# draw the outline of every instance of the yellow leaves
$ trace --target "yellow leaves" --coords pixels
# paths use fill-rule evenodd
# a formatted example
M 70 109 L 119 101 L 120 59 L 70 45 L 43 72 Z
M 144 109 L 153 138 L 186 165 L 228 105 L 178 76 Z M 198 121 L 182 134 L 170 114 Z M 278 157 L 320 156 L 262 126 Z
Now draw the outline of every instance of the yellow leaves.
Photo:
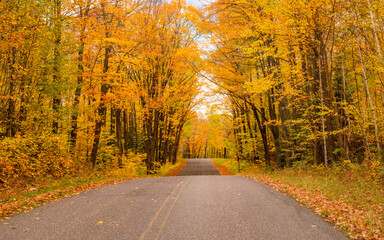
M 268 78 L 263 78 L 259 79 L 255 79 L 251 82 L 247 82 L 245 83 L 246 91 L 247 92 L 251 94 L 255 94 L 256 95 L 260 94 L 265 93 L 272 88 L 275 84 L 275 82 Z
M 135 45 L 135 43 L 129 40 L 119 39 L 112 37 L 108 38 L 102 38 L 101 40 L 104 44 L 105 45 L 117 45 L 123 47 L 129 48 Z
M 65 144 L 66 140 L 62 137 L 56 136 L 42 136 L 39 137 L 7 139 L 0 142 L 0 160 L 1 158 L 0 165 L 3 171 L 0 172 L 0 178 L 7 182 L 13 182 L 17 180 L 35 182 L 40 176 L 60 177 L 73 172 L 74 163 L 66 153 Z
M 184 10 L 181 16 L 191 22 L 197 24 L 201 22 L 200 19 L 200 14 L 196 8 L 192 6 L 187 6 L 185 12 Z
M 99 221 L 96 225 L 102 225 L 103 223 L 103 221 Z

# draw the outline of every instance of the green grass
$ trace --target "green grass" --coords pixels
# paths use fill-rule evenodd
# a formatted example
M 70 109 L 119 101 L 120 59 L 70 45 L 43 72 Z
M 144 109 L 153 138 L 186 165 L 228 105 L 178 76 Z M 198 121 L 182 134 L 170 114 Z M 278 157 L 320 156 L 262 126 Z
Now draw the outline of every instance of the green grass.
M 155 171 L 154 176 L 161 177 L 163 177 L 168 176 L 171 171 L 183 165 L 184 164 L 186 164 L 186 159 L 177 159 L 179 160 L 175 163 L 177 164 L 172 164 L 168 162 L 165 165 L 158 167 L 159 168 Z
M 32 198 L 38 195 L 47 193 L 51 192 L 55 190 L 59 190 L 69 188 L 73 188 L 77 186 L 93 182 L 97 182 L 106 179 L 106 178 L 98 176 L 93 176 L 89 177 L 85 176 L 83 177 L 76 177 L 72 178 L 68 177 L 63 178 L 54 180 L 52 179 L 48 179 L 42 183 L 33 187 L 37 190 L 24 189 L 20 189 L 16 194 L 5 196 L 7 195 L 2 195 L 3 201 L 13 200 L 14 201 L 22 197 Z
M 160 177 L 162 177 L 167 176 L 167 175 L 172 169 L 176 167 L 176 163 L 175 165 L 173 165 L 170 163 L 166 163 L 166 164 L 160 167 L 156 170 L 154 175 Z
M 322 165 L 318 166 L 299 162 L 292 168 L 276 171 L 265 171 L 265 166 L 242 163 L 240 175 L 248 175 L 268 184 L 272 181 L 275 186 L 282 186 L 281 190 L 292 194 L 297 197 L 304 192 L 303 189 L 311 190 L 312 196 L 325 196 L 327 201 L 319 200 L 313 197 L 309 200 L 312 204 L 311 208 L 322 209 L 319 213 L 324 217 L 333 216 L 327 220 L 333 222 L 337 222 L 343 229 L 349 235 L 359 238 L 365 238 L 364 236 L 374 239 L 384 239 L 384 175 L 380 170 L 382 167 L 379 162 L 368 162 L 364 164 L 354 164 L 348 161 L 335 164 L 326 169 Z M 237 161 L 229 159 L 215 159 L 215 162 L 226 167 L 232 172 L 236 172 Z M 356 212 L 350 211 L 344 215 L 346 209 L 356 209 Z M 299 198 L 304 205 L 306 204 L 305 198 Z M 284 188 L 289 185 L 297 187 L 295 188 Z
M 384 186 L 382 182 L 375 179 L 367 172 L 360 168 L 358 168 L 354 171 L 341 172 L 334 168 L 331 168 L 323 172 L 303 171 L 298 171 L 295 169 L 288 169 L 278 172 L 274 172 L 269 174 L 272 178 L 281 179 L 296 186 L 314 190 L 318 190 L 325 193 L 327 197 L 332 200 L 342 200 L 353 205 L 368 208 L 372 206 L 372 204 L 384 204 L 384 192 L 383 190 Z
M 6 217 L 18 212 L 22 212 L 26 210 L 65 196 L 71 195 L 85 190 L 90 189 L 104 185 L 109 184 L 114 181 L 119 182 L 125 179 L 129 179 L 131 176 L 120 177 L 114 176 L 100 176 L 91 173 L 89 176 L 81 176 L 73 177 L 69 176 L 58 179 L 46 179 L 41 181 L 37 184 L 27 186 L 11 187 L 1 189 L 0 194 L 2 209 L 0 212 L 0 221 Z M 95 185 L 88 185 L 91 183 L 95 183 Z
M 214 158 L 215 163 L 219 165 L 221 165 L 227 168 L 231 173 L 232 174 L 244 173 L 248 172 L 252 169 L 252 165 L 245 161 L 240 161 L 240 166 L 238 166 L 238 162 L 232 159 L 216 158 Z
M 275 179 L 280 179 L 296 186 L 312 190 L 317 190 L 323 192 L 331 200 L 342 200 L 353 205 L 368 208 L 374 205 L 384 205 L 384 175 L 378 170 L 380 169 L 377 165 L 371 164 L 364 165 L 353 164 L 349 162 L 332 166 L 327 169 L 321 166 L 297 164 L 295 167 L 278 171 L 266 172 L 263 166 L 250 164 L 244 161 L 240 161 L 240 174 L 251 174 L 253 173 L 267 175 Z M 213 160 L 218 164 L 225 166 L 232 174 L 237 174 L 238 170 L 237 161 L 230 159 L 222 159 L 218 158 Z

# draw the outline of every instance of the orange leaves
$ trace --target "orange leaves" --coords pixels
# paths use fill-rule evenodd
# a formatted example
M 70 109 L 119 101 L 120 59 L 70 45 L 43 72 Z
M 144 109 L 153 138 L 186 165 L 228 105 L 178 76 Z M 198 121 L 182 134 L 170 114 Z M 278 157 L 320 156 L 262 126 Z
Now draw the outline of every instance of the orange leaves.
M 30 139 L 26 138 L 5 139 L 0 142 L 0 157 L 2 160 L 0 163 L 3 167 L 0 171 L 0 179 L 1 179 L 8 184 L 16 184 L 19 182 L 26 182 L 33 183 L 44 177 L 59 178 L 74 172 L 74 162 L 67 153 L 65 139 L 54 136 L 43 136 L 41 137 L 35 137 Z
M 248 175 L 246 176 L 267 184 L 277 190 L 285 193 L 294 198 L 299 202 L 312 209 L 318 214 L 326 218 L 326 220 L 335 224 L 339 228 L 346 230 L 352 238 L 359 239 L 382 239 L 384 236 L 384 220 L 382 217 L 384 213 L 382 206 L 374 205 L 368 208 L 355 206 L 349 203 L 339 200 L 331 200 L 322 192 L 315 190 L 311 190 L 299 187 L 279 179 L 272 178 L 267 175 L 255 174 L 257 175 Z

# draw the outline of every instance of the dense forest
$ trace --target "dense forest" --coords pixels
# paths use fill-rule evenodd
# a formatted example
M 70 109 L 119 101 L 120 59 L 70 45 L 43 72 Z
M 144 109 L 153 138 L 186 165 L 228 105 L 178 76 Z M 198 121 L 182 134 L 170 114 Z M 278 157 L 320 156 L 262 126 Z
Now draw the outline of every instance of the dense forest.
M 198 73 L 201 64 L 200 51 L 195 40 L 198 34 L 193 21 L 198 13 L 181 1 L 166 2 L 153 0 L 144 1 L 96 0 L 44 0 L 40 1 L 20 0 L 7 0 L 0 3 L 0 63 L 1 67 L 0 78 L 0 121 L 0 178 L 4 182 L 18 177 L 27 180 L 42 175 L 58 177 L 73 173 L 84 166 L 95 168 L 121 168 L 133 161 L 146 166 L 148 173 L 153 172 L 157 165 L 176 161 L 182 129 L 185 122 L 193 116 L 194 98 L 199 90 Z
M 274 169 L 290 167 L 296 162 L 304 162 L 329 166 L 334 163 L 346 161 L 356 163 L 370 162 L 379 163 L 383 157 L 384 78 L 383 39 L 383 17 L 384 6 L 382 1 L 365 0 L 361 1 L 337 0 L 282 1 L 218 0 L 207 7 L 206 16 L 207 20 L 202 28 L 207 31 L 213 49 L 209 54 L 205 77 L 218 86 L 216 92 L 227 96 L 222 109 L 222 137 L 232 139 L 218 144 L 209 140 L 211 146 L 215 146 L 214 155 L 224 157 L 229 150 L 232 157 L 266 165 L 266 169 Z M 210 126 L 217 125 L 210 120 L 206 124 Z
M 267 169 L 281 169 L 302 161 L 327 167 L 334 163 L 345 161 L 360 163 L 365 161 L 378 162 L 383 158 L 384 97 L 383 20 L 384 2 L 376 0 L 313 0 L 303 1 L 281 0 L 216 0 L 196 8 L 181 0 L 164 1 L 160 0 L 5 0 L 0 3 L 0 180 L 4 183 L 16 178 L 28 180 L 41 176 L 60 177 L 72 174 L 82 168 L 97 169 L 124 168 L 133 164 L 144 166 L 149 174 L 165 163 L 175 163 L 178 157 L 212 157 L 235 158 L 263 165 Z M 205 81 L 215 86 L 212 93 L 221 98 L 221 104 L 208 104 L 207 116 L 197 116 L 196 106 L 205 102 L 204 98 L 197 98 Z

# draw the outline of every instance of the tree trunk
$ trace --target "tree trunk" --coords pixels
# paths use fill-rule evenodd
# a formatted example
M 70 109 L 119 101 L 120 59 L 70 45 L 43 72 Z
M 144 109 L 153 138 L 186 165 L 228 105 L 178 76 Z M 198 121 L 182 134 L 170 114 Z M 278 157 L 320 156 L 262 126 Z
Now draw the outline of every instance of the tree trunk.
M 347 119 L 347 123 L 348 129 L 347 128 L 344 132 L 344 143 L 345 155 L 347 160 L 350 160 L 349 151 L 350 137 L 351 133 L 350 118 L 348 111 L 346 114 Z M 343 100 L 345 105 L 347 104 L 346 91 L 346 80 L 345 71 L 344 60 L 343 58 L 342 65 L 342 71 L 343 89 Z
M 379 138 L 378 133 L 378 129 L 376 115 L 375 109 L 373 104 L 372 101 L 369 89 L 368 83 L 366 70 L 363 57 L 362 52 L 359 41 L 357 38 L 358 42 L 358 45 L 360 60 L 363 72 L 363 77 L 364 81 L 365 89 L 368 99 L 371 109 L 374 122 L 375 136 L 376 143 L 378 155 L 380 160 L 381 160 L 381 151 Z
M 321 67 L 320 58 L 319 61 L 319 76 L 320 88 L 321 102 L 321 106 L 322 110 L 321 111 L 322 129 L 323 142 L 324 146 L 323 145 L 324 151 L 324 160 L 325 166 L 327 169 L 328 165 L 327 150 L 327 145 L 325 129 L 324 109 L 324 103 L 323 84 L 322 76 L 321 71 L 322 73 Z
M 275 121 L 270 124 L 269 125 L 274 141 L 275 145 L 275 152 L 277 164 L 279 169 L 282 169 L 284 166 L 284 156 L 281 154 L 280 139 L 279 129 L 275 122 L 277 121 L 277 118 L 275 106 L 275 102 L 273 94 L 274 94 L 273 89 L 272 89 L 270 93 L 269 91 L 267 95 L 268 97 L 268 105 L 269 113 L 271 121 Z
M 116 123 L 115 125 L 116 129 L 115 131 L 116 135 L 117 145 L 119 151 L 118 154 L 118 167 L 121 168 L 123 167 L 122 159 L 123 151 L 124 151 L 122 141 L 122 133 L 121 114 L 121 109 L 116 109 L 115 112 L 116 116 L 115 114 Z
M 85 43 L 85 33 L 86 23 L 85 19 L 88 15 L 90 7 L 90 1 L 88 0 L 87 5 L 84 11 L 81 5 L 79 15 L 82 25 L 80 30 L 80 34 L 78 54 L 78 60 L 77 71 L 78 69 L 77 83 L 73 107 L 73 111 L 71 117 L 70 142 L 73 150 L 76 146 L 77 137 L 78 131 L 78 106 L 80 101 L 80 97 L 82 88 L 83 80 L 84 68 L 83 63 Z
M 15 73 L 15 69 L 14 67 L 16 63 L 16 49 L 14 46 L 11 50 L 11 55 L 9 58 L 8 64 L 10 65 L 9 68 L 10 73 L 9 74 L 9 90 L 8 94 L 9 96 L 8 101 L 8 105 L 6 115 L 6 136 L 9 137 L 14 137 L 16 133 L 15 118 L 16 105 L 15 102 L 15 79 L 14 77 Z
M 61 5 L 61 0 L 54 0 L 55 6 L 55 10 L 54 8 L 55 13 L 54 34 L 54 45 L 53 76 L 53 88 L 54 88 L 52 105 L 53 113 L 52 131 L 55 135 L 58 133 L 60 114 L 59 109 L 61 105 L 60 91 L 61 79 L 61 73 L 60 69 L 61 59 L 60 61 L 61 55 L 61 50 L 60 52 L 62 34 Z
M 124 110 L 123 113 L 123 128 L 124 144 L 124 150 L 127 151 L 128 151 L 129 141 L 129 130 L 128 132 L 129 126 L 128 127 L 129 123 L 128 117 L 127 110 Z
M 94 131 L 94 137 L 90 159 L 90 163 L 91 162 L 93 167 L 97 166 L 96 165 L 97 153 L 98 151 L 101 134 L 102 126 L 105 125 L 106 119 L 106 111 L 105 98 L 107 93 L 109 89 L 109 85 L 105 83 L 102 83 L 101 87 L 100 102 L 99 104 L 97 114 L 98 112 L 98 117 L 96 120 Z M 105 48 L 103 64 L 103 71 L 104 75 L 108 72 L 109 66 L 109 61 L 110 55 L 112 48 L 111 46 L 106 46 Z M 106 33 L 106 39 L 107 37 L 108 39 L 109 35 L 107 24 L 107 18 L 104 4 L 102 4 L 103 16 L 103 21 L 105 25 Z
M 271 168 L 271 161 L 268 143 L 267 132 L 266 127 L 264 124 L 264 122 L 262 116 L 260 117 L 262 118 L 259 117 L 257 108 L 253 105 L 251 105 L 254 115 L 255 118 L 261 135 L 264 149 L 265 163 L 265 168 L 268 172 Z M 261 111 L 261 114 L 263 114 L 263 111 Z

